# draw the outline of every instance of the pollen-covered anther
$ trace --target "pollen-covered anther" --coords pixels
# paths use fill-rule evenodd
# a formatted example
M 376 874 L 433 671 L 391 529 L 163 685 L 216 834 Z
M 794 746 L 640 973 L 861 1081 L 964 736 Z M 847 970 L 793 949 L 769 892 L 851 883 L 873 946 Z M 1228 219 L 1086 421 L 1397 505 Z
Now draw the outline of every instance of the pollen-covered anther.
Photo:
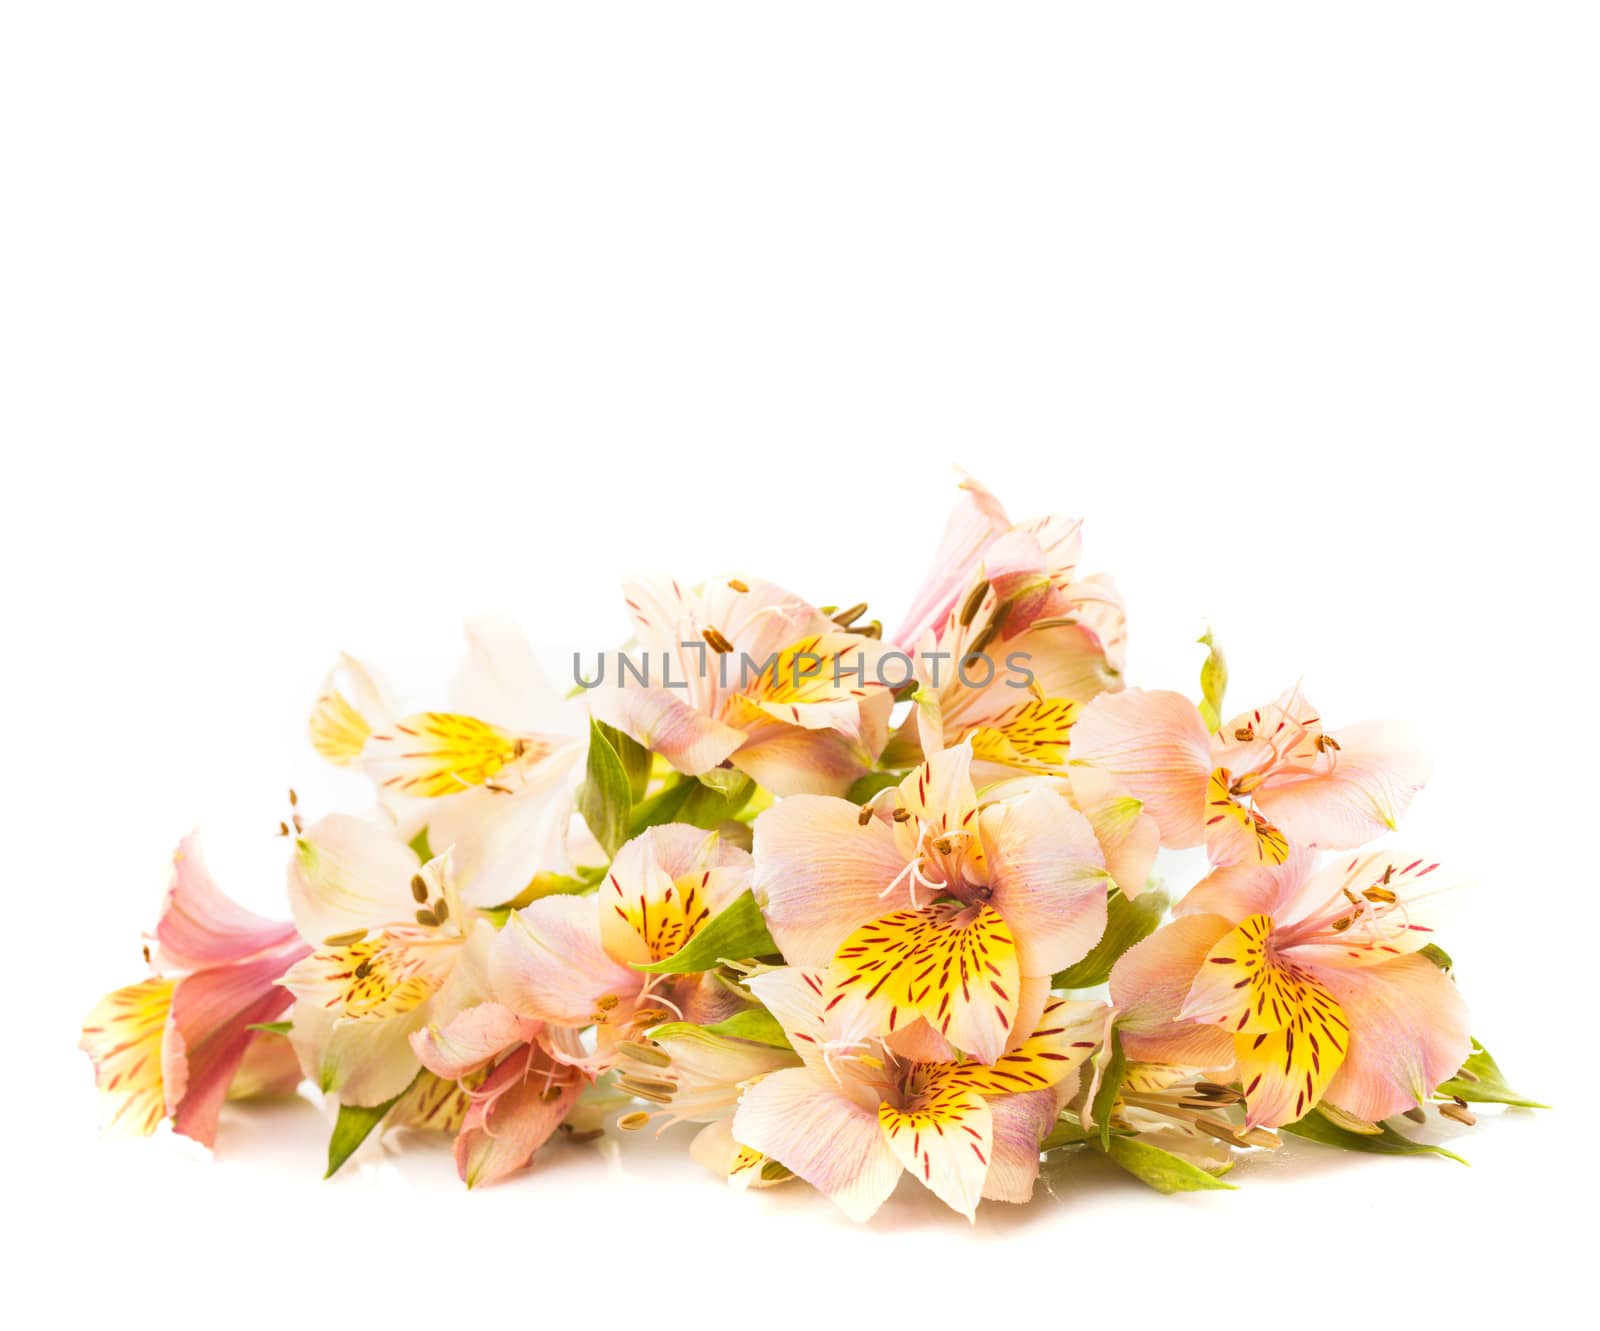
M 323 945 L 330 947 L 345 947 L 361 941 L 366 937 L 367 929 L 359 928 L 349 931 L 330 935 L 323 940 Z
M 416 911 L 415 918 L 418 924 L 428 927 L 435 927 L 441 922 L 431 909 L 425 907 Z
M 909 820 L 912 816 L 910 811 L 904 807 L 898 807 L 893 812 L 892 816 L 894 821 L 898 823 L 903 823 Z
M 708 645 L 717 653 L 725 655 L 734 652 L 734 647 L 727 637 L 714 627 L 708 626 L 702 630 L 702 636 Z
M 1439 1105 L 1439 1113 L 1444 1117 L 1468 1127 L 1475 1126 L 1477 1121 L 1474 1115 L 1461 1105 L 1454 1103 Z
M 425 905 L 429 897 L 429 890 L 425 879 L 419 874 L 414 874 L 410 881 L 410 891 L 415 901 L 420 905 Z
M 640 1130 L 647 1126 L 650 1120 L 650 1115 L 643 1111 L 633 1111 L 620 1117 L 617 1121 L 617 1127 L 622 1130 L 630 1132 Z
M 1331 751 L 1340 751 L 1341 745 L 1331 736 L 1320 732 L 1314 739 L 1314 746 L 1319 753 L 1325 753 Z
M 727 583 L 728 587 L 736 592 L 743 594 L 748 593 L 750 589 L 747 583 L 739 579 L 730 579 Z
M 1366 888 L 1362 894 L 1370 902 L 1394 905 L 1398 898 L 1392 890 L 1379 886 Z
M 969 592 L 962 605 L 958 617 L 958 625 L 964 629 L 969 626 L 990 589 L 990 584 L 987 579 L 980 579 Z
M 873 815 L 873 811 L 870 804 L 862 807 L 858 815 L 858 825 L 864 827 L 872 820 Z
M 1252 724 L 1247 724 L 1234 730 L 1234 739 L 1239 742 L 1251 742 L 1255 737 L 1254 730 Z
M 849 628 L 868 608 L 866 602 L 861 602 L 839 611 L 831 616 L 833 622 L 842 628 Z

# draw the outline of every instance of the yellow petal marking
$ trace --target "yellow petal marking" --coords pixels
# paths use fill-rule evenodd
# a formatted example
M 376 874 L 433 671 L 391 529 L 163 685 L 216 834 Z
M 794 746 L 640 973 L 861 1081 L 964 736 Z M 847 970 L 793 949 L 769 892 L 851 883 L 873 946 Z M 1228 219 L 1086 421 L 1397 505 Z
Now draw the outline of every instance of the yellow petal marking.
M 308 730 L 313 747 L 323 757 L 338 766 L 353 766 L 359 761 L 364 747 L 372 732 L 369 723 L 341 693 L 331 690 L 318 699 L 308 720 Z
M 447 979 L 457 954 L 456 939 L 413 930 L 392 929 L 345 946 L 325 948 L 299 964 L 318 976 L 331 993 L 324 1003 L 344 1017 L 359 1020 L 378 1019 L 409 1012 L 432 995 Z
M 1036 1030 L 1019 1047 L 1002 1055 L 992 1066 L 973 1060 L 955 1064 L 930 1065 L 929 1077 L 954 1090 L 971 1090 L 987 1096 L 1043 1089 L 1056 1085 L 1086 1061 L 1098 1043 L 1082 1024 L 1069 1024 L 1064 1015 L 1068 1000 L 1056 997 L 1046 1005 Z
M 1259 814 L 1240 803 L 1231 793 L 1231 773 L 1225 768 L 1213 769 L 1208 784 L 1206 803 L 1206 832 L 1208 843 L 1224 842 L 1231 847 L 1238 846 L 1245 858 L 1256 863 L 1280 865 L 1288 859 L 1289 843 L 1283 833 Z
M 970 1045 L 973 1028 L 998 1026 L 1000 1043 L 1016 1017 L 1019 971 L 1015 941 L 1003 917 L 989 905 L 967 906 L 948 900 L 920 909 L 891 913 L 853 932 L 836 953 L 840 991 L 860 991 L 865 999 L 887 1009 L 886 1029 L 891 1033 L 921 1016 L 959 1047 Z
M 626 894 L 614 873 L 608 875 L 612 911 L 643 940 L 653 963 L 674 956 L 712 917 L 705 893 L 712 873 L 707 870 L 684 876 L 669 884 L 658 894 L 641 890 L 630 895 Z
M 450 795 L 484 784 L 511 764 L 531 756 L 536 760 L 548 751 L 548 746 L 533 738 L 515 736 L 498 727 L 472 717 L 458 714 L 430 712 L 412 715 L 395 724 L 393 734 L 374 735 L 372 756 L 380 769 L 383 786 L 405 795 L 434 798 Z
M 91 1057 L 96 1071 L 96 1086 L 116 1105 L 108 1125 L 144 1135 L 153 1133 L 166 1114 L 161 1062 L 162 1041 L 175 982 L 161 977 L 119 989 L 105 996 L 91 1012 L 83 1027 L 80 1047 Z
M 1081 704 L 1074 700 L 1058 698 L 1028 699 L 971 733 L 974 759 L 1037 772 L 1057 771 L 1067 763 L 1070 731 L 1081 710 Z
M 937 1077 L 922 1079 L 914 1073 L 903 1108 L 880 1102 L 878 1113 L 881 1131 L 904 1167 L 956 1210 L 970 1215 L 978 1200 L 992 1154 L 992 1119 L 987 1103 L 978 1092 L 949 1084 Z
M 1332 994 L 1314 980 L 1303 980 L 1299 1001 L 1284 1029 L 1234 1036 L 1236 1058 L 1245 1094 L 1248 1126 L 1276 1126 L 1299 1119 L 1317 1103 L 1345 1059 L 1350 1032 L 1343 1010 Z
M 751 680 L 747 695 L 763 704 L 772 704 L 779 710 L 766 709 L 781 717 L 782 705 L 832 703 L 857 700 L 867 695 L 866 684 L 875 679 L 869 662 L 858 663 L 855 658 L 863 649 L 862 640 L 852 634 L 813 634 L 781 650 L 776 657 L 775 665 Z M 797 714 L 790 718 L 799 723 Z

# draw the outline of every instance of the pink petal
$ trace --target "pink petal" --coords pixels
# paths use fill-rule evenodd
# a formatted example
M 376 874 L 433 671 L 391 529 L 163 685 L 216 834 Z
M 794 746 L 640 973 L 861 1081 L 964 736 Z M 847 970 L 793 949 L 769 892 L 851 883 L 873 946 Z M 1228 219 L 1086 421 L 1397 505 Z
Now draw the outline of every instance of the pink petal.
M 1204 839 L 1205 792 L 1211 769 L 1209 737 L 1194 705 L 1178 693 L 1131 690 L 1101 695 L 1086 706 L 1071 732 L 1071 758 L 1110 773 L 1119 785 L 1144 804 L 1144 810 L 1160 826 L 1163 845 L 1178 848 L 1199 845 Z
M 1264 814 L 1294 840 L 1321 847 L 1343 849 L 1359 846 L 1394 829 L 1410 802 L 1427 781 L 1431 766 L 1408 728 L 1390 722 L 1367 722 L 1333 733 L 1339 749 L 1321 756 L 1328 769 L 1321 774 L 1274 776 L 1256 793 L 1256 803 Z
M 245 962 L 198 971 L 180 980 L 174 989 L 162 1057 L 167 1106 L 177 1131 L 210 1147 L 214 1140 L 219 1114 L 235 1075 L 256 1033 L 248 1028 L 275 1020 L 292 1004 L 293 996 L 277 982 L 288 966 L 310 952 L 298 944 Z
M 1172 1062 L 1195 1067 L 1219 1067 L 1233 1062 L 1233 1041 L 1227 1033 L 1214 1026 L 1178 1021 L 1178 1016 L 1211 947 L 1233 927 L 1229 920 L 1211 914 L 1175 919 L 1124 953 L 1111 971 L 1110 986 L 1113 1003 L 1120 1011 L 1119 1027 L 1128 1057 L 1143 1061 Z
M 826 1071 L 805 1067 L 781 1070 L 764 1077 L 744 1092 L 732 1123 L 735 1140 L 776 1160 L 833 1200 L 851 1218 L 861 1222 L 871 1217 L 893 1191 L 903 1167 L 883 1137 L 876 1109 L 852 1100 Z
M 772 936 L 791 965 L 827 968 L 841 943 L 858 927 L 909 904 L 909 890 L 904 884 L 884 895 L 906 866 L 905 857 L 896 850 L 894 834 L 882 820 L 874 818 L 862 827 L 859 808 L 839 798 L 797 794 L 760 813 L 754 825 L 755 890 Z
M 1182 916 L 1212 914 L 1238 921 L 1257 913 L 1272 915 L 1276 919 L 1285 918 L 1285 911 L 1296 898 L 1309 873 L 1313 857 L 1303 846 L 1291 845 L 1289 857 L 1282 866 L 1245 861 L 1216 868 L 1191 889 L 1174 907 L 1174 914 Z
M 983 831 L 992 892 L 990 903 L 1003 916 L 1015 939 L 1021 973 L 1025 976 L 1048 976 L 1083 958 L 1103 934 L 1106 926 L 1106 896 L 1109 879 L 1100 847 L 1089 822 L 1059 794 L 1042 787 L 995 811 L 1000 816 L 983 818 Z
M 1450 977 L 1425 957 L 1410 955 L 1380 965 L 1350 969 L 1320 966 L 1316 974 L 1341 1003 L 1350 1026 L 1350 1045 L 1345 1061 L 1324 1094 L 1326 1099 L 1360 1118 L 1376 1121 L 1411 1108 L 1459 1069 L 1471 1051 L 1467 1008 Z
M 629 999 L 641 989 L 643 976 L 612 958 L 602 945 L 595 897 L 561 896 L 545 897 L 514 913 L 491 945 L 489 962 L 490 984 L 496 999 L 519 1015 L 569 1026 L 583 1026 L 593 1021 L 603 998 Z
M 990 544 L 1012 525 L 999 501 L 977 481 L 963 476 L 960 494 L 937 547 L 935 562 L 907 612 L 906 619 L 890 640 L 908 649 L 922 634 L 942 621 L 968 589 L 983 554 Z
M 469 1188 L 492 1183 L 525 1166 L 536 1152 L 555 1132 L 577 1099 L 584 1082 L 571 1068 L 555 1063 L 541 1047 L 529 1044 L 508 1057 L 473 1094 L 473 1101 L 454 1144 L 458 1172 Z
M 1030 1199 L 1040 1164 L 1040 1145 L 1053 1127 L 1059 1112 L 1057 1094 L 1053 1089 L 995 1097 L 989 1101 L 993 1128 L 990 1167 L 982 1189 L 983 1198 L 1023 1204 Z
M 593 715 L 632 736 L 668 761 L 677 771 L 695 776 L 715 768 L 730 757 L 744 741 L 745 733 L 701 713 L 686 702 L 687 691 L 656 687 L 643 687 L 631 682 L 624 684 L 614 680 L 587 691 Z
M 411 1046 L 422 1065 L 439 1077 L 452 1081 L 459 1080 L 513 1046 L 531 1042 L 542 1029 L 542 1022 L 520 1017 L 499 1003 L 487 1002 L 464 1009 L 442 1028 L 432 1024 L 411 1034 Z
M 292 922 L 270 921 L 239 906 L 221 892 L 203 864 L 196 833 L 183 838 L 175 852 L 173 874 L 155 935 L 159 943 L 158 968 L 165 972 L 198 970 L 231 962 L 296 939 L 297 935 Z

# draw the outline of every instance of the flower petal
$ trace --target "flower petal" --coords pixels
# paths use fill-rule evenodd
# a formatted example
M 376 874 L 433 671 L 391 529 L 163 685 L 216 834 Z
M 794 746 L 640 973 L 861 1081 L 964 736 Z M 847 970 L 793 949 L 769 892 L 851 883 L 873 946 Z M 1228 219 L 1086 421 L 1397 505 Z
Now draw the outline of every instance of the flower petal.
M 1051 1089 L 995 1097 L 988 1102 L 992 1118 L 992 1146 L 990 1166 L 983 1185 L 982 1196 L 987 1199 L 1023 1204 L 1030 1199 L 1040 1166 L 1040 1146 L 1055 1124 L 1059 1111 L 1056 1093 Z
M 1179 1063 L 1202 1068 L 1226 1066 L 1232 1062 L 1234 1053 L 1231 1037 L 1214 1026 L 1178 1020 L 1178 1015 L 1212 946 L 1233 928 L 1231 921 L 1214 915 L 1195 915 L 1173 920 L 1125 952 L 1114 966 L 1110 978 L 1111 998 L 1121 1014 L 1118 1024 L 1127 1055 L 1135 1060 Z
M 596 898 L 560 895 L 543 898 L 512 914 L 491 946 L 489 966 L 492 990 L 496 998 L 519 1015 L 568 1026 L 583 1026 L 600 1019 L 639 992 L 644 977 L 610 956 L 602 944 Z
M 902 1171 L 901 1163 L 881 1131 L 876 1110 L 852 1100 L 826 1071 L 808 1066 L 781 1070 L 764 1077 L 744 1092 L 732 1123 L 735 1140 L 777 1161 L 830 1198 L 848 1217 L 861 1222 L 871 1217 L 893 1191 Z
M 416 904 L 411 895 L 410 880 L 419 867 L 418 855 L 384 824 L 336 813 L 319 820 L 296 838 L 288 873 L 288 890 L 291 912 L 301 935 L 314 943 L 352 931 L 372 929 L 414 918 Z
M 1321 755 L 1312 774 L 1273 775 L 1256 794 L 1256 804 L 1293 839 L 1314 846 L 1340 849 L 1358 846 L 1396 828 L 1401 815 L 1429 778 L 1430 765 L 1410 729 L 1393 722 L 1362 722 L 1332 734 L 1337 747 Z
M 1008 805 L 987 809 L 981 824 L 991 888 L 990 904 L 1003 916 L 1015 940 L 1021 974 L 1031 976 L 1052 975 L 1084 957 L 1105 932 L 1107 887 L 1110 881 L 1098 840 L 1089 821 L 1056 792 L 1040 787 Z
M 161 971 L 192 971 L 236 961 L 267 949 L 297 940 L 294 923 L 268 920 L 234 903 L 218 888 L 201 859 L 197 834 L 183 838 L 175 853 L 172 878 L 155 934 L 159 947 L 156 963 Z
M 1072 759 L 1110 773 L 1121 787 L 1144 803 L 1144 810 L 1161 828 L 1162 845 L 1179 848 L 1200 844 L 1204 838 L 1205 791 L 1212 770 L 1208 733 L 1193 703 L 1178 693 L 1136 690 L 1098 696 L 1084 708 L 1073 730 Z
M 1351 969 L 1321 968 L 1318 973 L 1344 1009 L 1350 1026 L 1350 1045 L 1343 1065 L 1325 1093 L 1330 1101 L 1358 1117 L 1376 1121 L 1412 1107 L 1461 1067 L 1471 1050 L 1467 1008 L 1450 977 L 1425 957 L 1410 955 L 1379 965 Z
M 993 1134 L 993 1121 L 988 1101 L 976 1092 L 955 1086 L 944 1076 L 930 1075 L 903 1109 L 881 1102 L 877 1114 L 885 1137 L 903 1167 L 954 1210 L 972 1220 L 989 1171 Z
M 754 889 L 769 928 L 785 958 L 794 965 L 826 969 L 843 940 L 857 927 L 910 901 L 905 883 L 889 891 L 906 867 L 906 857 L 896 849 L 894 835 L 881 819 L 871 818 L 862 826 L 860 809 L 846 801 L 824 796 L 796 795 L 760 813 L 754 824 Z
M 459 1174 L 469 1188 L 490 1184 L 526 1166 L 537 1149 L 551 1137 L 569 1112 L 582 1089 L 583 1079 L 570 1067 L 555 1062 L 540 1045 L 525 1045 L 506 1058 L 472 1094 L 472 1103 L 457 1137 L 455 1153 Z

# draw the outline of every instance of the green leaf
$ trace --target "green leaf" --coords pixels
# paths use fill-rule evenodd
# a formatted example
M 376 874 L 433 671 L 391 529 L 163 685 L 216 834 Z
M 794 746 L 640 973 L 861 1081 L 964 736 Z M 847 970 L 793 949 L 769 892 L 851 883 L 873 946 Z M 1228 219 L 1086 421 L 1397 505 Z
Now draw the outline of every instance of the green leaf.
M 1200 677 L 1202 695 L 1199 710 L 1209 730 L 1215 732 L 1221 724 L 1221 709 L 1228 681 L 1228 672 L 1225 657 L 1209 629 L 1197 641 L 1209 649 L 1207 657 L 1201 666 Z
M 1179 1156 L 1145 1142 L 1134 1136 L 1117 1135 L 1101 1148 L 1112 1161 L 1150 1187 L 1164 1194 L 1209 1190 L 1236 1190 L 1235 1186 Z
M 722 960 L 734 960 L 778 954 L 778 949 L 767 930 L 760 910 L 751 892 L 747 890 L 715 916 L 672 957 L 650 964 L 637 965 L 636 969 L 652 973 L 697 973 L 713 970 Z
M 1102 1074 L 1101 1082 L 1093 1098 L 1091 1112 L 1099 1137 L 1101 1150 L 1108 1150 L 1112 1135 L 1110 1122 L 1114 1106 L 1122 1085 L 1126 1064 L 1126 1060 L 1120 1037 L 1120 1032 L 1113 1026 L 1110 1036 L 1111 1056 Z
M 433 859 L 428 836 L 428 829 L 424 825 L 408 844 L 424 865 Z
M 403 1092 L 376 1106 L 357 1106 L 341 1104 L 328 1147 L 328 1165 L 324 1178 L 331 1178 L 378 1125 L 394 1105 L 407 1092 Z M 417 1081 L 415 1077 L 407 1090 Z
M 1316 1109 L 1294 1123 L 1283 1125 L 1276 1130 L 1342 1149 L 1370 1153 L 1393 1155 L 1437 1154 L 1466 1165 L 1466 1160 L 1443 1147 L 1417 1142 L 1401 1134 L 1384 1122 L 1381 1133 L 1369 1135 L 1350 1132 L 1333 1124 Z
M 1495 1061 L 1484 1047 L 1474 1039 L 1473 1052 L 1457 1075 L 1438 1087 L 1438 1092 L 1445 1095 L 1454 1095 L 1470 1102 L 1483 1103 L 1495 1103 L 1524 1108 L 1549 1108 L 1548 1105 L 1525 1098 L 1510 1086 Z
M 1136 899 L 1129 899 L 1119 891 L 1112 891 L 1107 900 L 1107 927 L 1100 941 L 1083 959 L 1053 977 L 1052 988 L 1083 989 L 1105 983 L 1115 963 L 1129 948 L 1149 935 L 1158 927 L 1169 904 L 1168 894 L 1156 889 L 1148 889 Z
M 672 822 L 683 822 L 712 831 L 736 816 L 753 797 L 758 787 L 746 775 L 737 772 L 714 778 L 714 784 L 695 778 L 680 777 L 634 809 L 630 823 L 630 834 L 637 835 L 649 827 Z
M 904 777 L 904 772 L 874 771 L 866 774 L 856 780 L 850 787 L 845 796 L 851 803 L 862 805 L 881 791 L 897 785 Z
M 283 1035 L 287 1035 L 292 1029 L 293 1023 L 287 1020 L 273 1022 L 249 1024 L 246 1029 L 254 1031 Z
M 629 781 L 631 802 L 636 803 L 643 799 L 650 779 L 653 758 L 649 750 L 628 734 L 603 723 L 597 723 L 619 759 Z
M 704 1028 L 712 1033 L 729 1038 L 735 1038 L 780 1048 L 792 1047 L 780 1023 L 765 1007 L 752 1006 L 720 1022 Z
M 578 808 L 596 839 L 609 856 L 613 856 L 628 837 L 633 800 L 632 787 L 628 770 L 599 723 L 591 720 L 590 737 L 586 775 L 577 795 Z

